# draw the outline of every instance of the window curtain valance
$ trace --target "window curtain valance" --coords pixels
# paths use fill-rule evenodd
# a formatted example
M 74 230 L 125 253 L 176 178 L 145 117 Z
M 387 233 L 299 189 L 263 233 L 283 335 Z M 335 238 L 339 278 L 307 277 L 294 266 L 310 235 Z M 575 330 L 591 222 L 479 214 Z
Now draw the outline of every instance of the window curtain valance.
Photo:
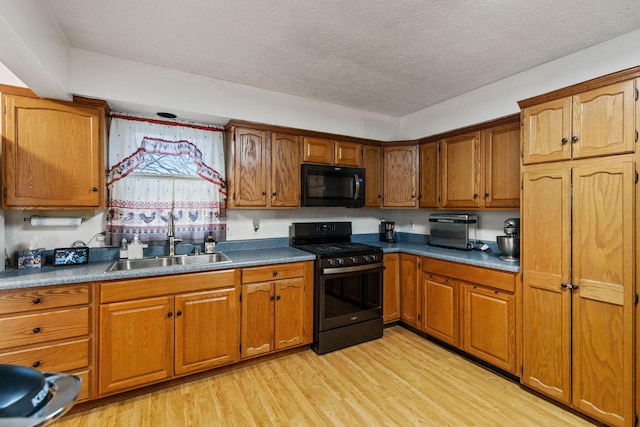
M 160 243 L 166 241 L 168 216 L 171 211 L 174 215 L 175 235 L 184 241 L 200 243 L 210 232 L 218 241 L 226 240 L 225 218 L 226 194 L 223 129 L 216 126 L 192 123 L 172 122 L 117 113 L 112 115 L 109 140 L 109 169 L 107 177 L 108 200 L 107 221 L 107 245 L 118 245 L 123 237 L 130 241 L 136 233 L 143 242 Z

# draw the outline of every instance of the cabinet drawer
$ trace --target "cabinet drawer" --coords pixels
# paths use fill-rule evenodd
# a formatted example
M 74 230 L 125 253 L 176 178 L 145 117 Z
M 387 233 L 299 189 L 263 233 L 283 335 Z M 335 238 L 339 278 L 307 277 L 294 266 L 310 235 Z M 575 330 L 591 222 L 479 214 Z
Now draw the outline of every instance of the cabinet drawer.
M 72 374 L 80 377 L 82 381 L 81 388 L 76 401 L 77 402 L 88 400 L 90 396 L 91 382 L 90 370 L 85 370 L 83 371 L 69 372 Z
M 0 331 L 2 331 L 2 338 L 0 341 L 0 349 L 8 348 L 25 345 L 33 344 L 85 335 L 89 334 L 89 311 L 88 307 L 77 308 L 10 317 L 0 319 Z
M 0 292 L 0 314 L 16 313 L 44 309 L 48 309 L 68 306 L 89 304 L 89 284 L 81 285 L 59 286 L 52 286 L 44 288 L 9 290 Z
M 422 269 L 424 272 L 433 273 L 460 280 L 479 284 L 511 292 L 515 292 L 517 274 L 463 264 L 425 257 L 422 264 Z
M 0 363 L 7 364 L 12 364 L 35 368 L 44 372 L 61 372 L 86 368 L 89 363 L 89 338 L 67 342 L 43 346 L 31 349 L 0 353 Z
M 302 277 L 304 274 L 304 263 L 290 263 L 288 264 L 281 264 L 264 267 L 246 268 L 242 270 L 242 284 L 285 279 L 296 277 Z
M 136 278 L 100 284 L 100 303 L 106 303 L 156 297 L 181 293 L 196 292 L 229 287 L 234 287 L 239 279 L 239 270 L 228 270 L 146 278 Z

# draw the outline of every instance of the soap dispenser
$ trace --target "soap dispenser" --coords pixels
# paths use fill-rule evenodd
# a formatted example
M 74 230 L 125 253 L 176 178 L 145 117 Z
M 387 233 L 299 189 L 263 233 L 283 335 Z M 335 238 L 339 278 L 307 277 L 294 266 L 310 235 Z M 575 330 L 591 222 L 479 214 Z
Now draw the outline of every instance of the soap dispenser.
M 212 233 L 208 233 L 208 234 L 205 238 L 204 246 L 204 250 L 206 254 L 211 254 L 215 253 L 215 241 L 213 237 Z
M 147 246 L 149 245 L 141 243 L 137 234 L 134 237 L 133 241 L 129 244 L 128 249 L 128 259 L 139 259 L 143 258 L 143 248 L 149 247 Z

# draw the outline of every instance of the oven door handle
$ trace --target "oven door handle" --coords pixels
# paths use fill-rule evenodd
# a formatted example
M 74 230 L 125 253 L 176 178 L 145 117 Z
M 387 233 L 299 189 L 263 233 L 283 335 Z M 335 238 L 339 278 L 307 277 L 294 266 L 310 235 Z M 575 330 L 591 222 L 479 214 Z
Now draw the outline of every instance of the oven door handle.
M 356 272 L 370 270 L 372 271 L 378 269 L 382 269 L 384 265 L 381 261 L 378 263 L 352 266 L 340 267 L 335 267 L 323 268 L 321 274 L 326 275 L 345 273 Z

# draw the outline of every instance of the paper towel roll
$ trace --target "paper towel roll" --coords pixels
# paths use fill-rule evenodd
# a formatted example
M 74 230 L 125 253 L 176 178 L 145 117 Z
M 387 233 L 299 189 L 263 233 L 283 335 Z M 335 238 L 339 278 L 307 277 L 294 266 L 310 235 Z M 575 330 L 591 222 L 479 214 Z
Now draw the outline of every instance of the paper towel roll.
M 32 216 L 30 219 L 31 226 L 38 227 L 76 227 L 80 226 L 82 222 L 82 218 L 78 217 L 44 217 Z

